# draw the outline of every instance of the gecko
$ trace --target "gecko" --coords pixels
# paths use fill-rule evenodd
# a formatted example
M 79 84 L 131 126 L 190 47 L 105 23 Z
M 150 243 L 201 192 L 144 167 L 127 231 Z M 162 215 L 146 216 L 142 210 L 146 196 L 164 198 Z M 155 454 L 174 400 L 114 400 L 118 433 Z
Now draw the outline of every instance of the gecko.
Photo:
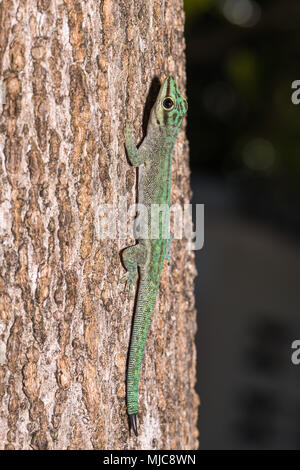
M 149 218 L 153 204 L 165 205 L 170 206 L 172 156 L 175 142 L 187 110 L 187 102 L 180 92 L 173 76 L 169 76 L 163 81 L 155 103 L 151 111 L 146 135 L 141 145 L 137 149 L 132 136 L 132 128 L 128 121 L 125 127 L 125 145 L 129 161 L 134 167 L 139 167 L 138 190 L 138 202 L 146 207 L 148 214 L 148 232 L 150 236 L 151 222 Z M 137 244 L 124 249 L 122 253 L 122 261 L 127 272 L 122 279 L 127 290 L 131 292 L 137 280 L 139 280 L 129 352 L 127 372 L 127 412 L 129 416 L 131 427 L 137 437 L 138 392 L 141 369 L 146 340 L 159 288 L 160 278 L 164 260 L 169 258 L 171 235 L 165 236 L 162 218 L 158 218 L 157 238 L 139 238 Z

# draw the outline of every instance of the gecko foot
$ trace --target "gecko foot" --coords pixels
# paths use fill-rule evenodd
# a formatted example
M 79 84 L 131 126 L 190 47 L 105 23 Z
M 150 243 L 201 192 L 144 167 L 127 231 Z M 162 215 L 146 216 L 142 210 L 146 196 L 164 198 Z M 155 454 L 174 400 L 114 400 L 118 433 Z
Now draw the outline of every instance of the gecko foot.
M 121 283 L 124 283 L 125 285 L 125 289 L 128 293 L 130 298 L 132 297 L 133 293 L 133 288 L 136 282 L 137 278 L 137 276 L 135 275 L 133 276 L 131 275 L 127 272 L 121 279 Z
M 134 414 L 129 414 L 130 421 L 131 427 L 133 430 L 136 436 L 138 436 L 137 425 L 136 416 L 138 415 Z

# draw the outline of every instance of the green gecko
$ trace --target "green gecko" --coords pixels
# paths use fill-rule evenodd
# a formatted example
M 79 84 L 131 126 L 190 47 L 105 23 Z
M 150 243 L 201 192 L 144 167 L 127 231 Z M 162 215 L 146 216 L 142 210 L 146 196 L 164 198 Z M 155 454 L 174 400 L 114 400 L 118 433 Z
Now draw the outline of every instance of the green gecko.
M 139 284 L 130 346 L 127 375 L 127 410 L 134 433 L 138 436 L 136 416 L 138 412 L 138 389 L 142 362 L 147 334 L 151 320 L 159 286 L 161 273 L 164 259 L 168 259 L 168 254 L 171 238 L 166 238 L 162 220 L 158 223 L 158 238 L 150 238 L 151 228 L 150 214 L 152 204 L 159 204 L 170 205 L 172 154 L 175 142 L 183 121 L 183 117 L 187 111 L 187 102 L 178 89 L 174 78 L 170 76 L 165 79 L 161 87 L 156 101 L 151 112 L 146 136 L 138 150 L 134 143 L 130 126 L 126 125 L 125 136 L 125 145 L 130 163 L 134 166 L 141 166 L 139 170 L 138 197 L 138 203 L 144 205 L 148 212 L 148 228 L 149 238 L 138 239 L 138 244 L 126 248 L 122 253 L 122 259 L 127 272 L 123 278 L 130 293 L 139 275 Z

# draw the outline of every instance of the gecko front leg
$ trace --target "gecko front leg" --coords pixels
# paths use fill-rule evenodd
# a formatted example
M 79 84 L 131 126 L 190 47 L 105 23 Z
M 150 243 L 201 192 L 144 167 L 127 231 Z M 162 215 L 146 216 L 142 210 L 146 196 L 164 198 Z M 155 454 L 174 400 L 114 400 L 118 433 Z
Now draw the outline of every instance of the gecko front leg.
M 135 144 L 132 137 L 132 128 L 131 124 L 127 122 L 126 124 L 125 131 L 125 145 L 127 153 L 130 163 L 134 166 L 138 166 L 144 163 L 149 156 L 149 154 L 142 144 L 138 149 Z

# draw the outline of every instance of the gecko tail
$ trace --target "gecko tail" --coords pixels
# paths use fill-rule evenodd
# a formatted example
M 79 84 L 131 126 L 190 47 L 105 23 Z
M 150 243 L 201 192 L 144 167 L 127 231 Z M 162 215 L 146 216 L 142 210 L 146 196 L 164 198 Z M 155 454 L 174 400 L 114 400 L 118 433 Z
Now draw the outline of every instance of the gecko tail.
M 129 414 L 130 421 L 131 427 L 133 430 L 136 436 L 138 436 L 137 424 L 136 417 L 138 415 L 134 414 Z

